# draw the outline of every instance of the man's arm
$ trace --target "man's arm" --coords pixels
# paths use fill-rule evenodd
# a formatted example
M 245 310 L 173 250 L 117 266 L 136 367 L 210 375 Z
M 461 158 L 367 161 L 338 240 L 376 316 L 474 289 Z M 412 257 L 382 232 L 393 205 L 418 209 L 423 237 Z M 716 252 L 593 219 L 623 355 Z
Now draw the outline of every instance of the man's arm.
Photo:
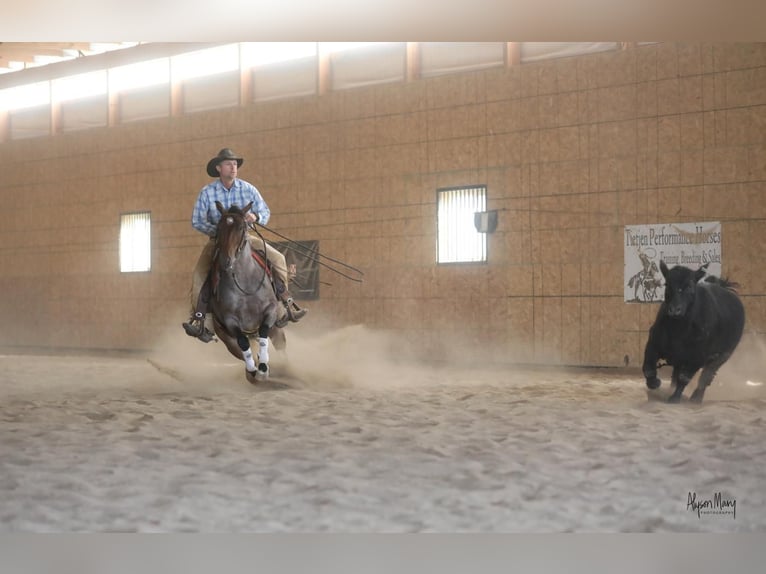
M 209 207 L 206 195 L 202 191 L 195 203 L 193 210 L 191 222 L 193 228 L 208 236 L 213 237 L 216 232 L 216 226 L 212 225 L 207 219 L 207 215 Z
M 253 203 L 251 210 L 257 217 L 258 224 L 266 225 L 270 218 L 270 210 L 268 206 L 258 190 L 250 184 L 249 185 Z

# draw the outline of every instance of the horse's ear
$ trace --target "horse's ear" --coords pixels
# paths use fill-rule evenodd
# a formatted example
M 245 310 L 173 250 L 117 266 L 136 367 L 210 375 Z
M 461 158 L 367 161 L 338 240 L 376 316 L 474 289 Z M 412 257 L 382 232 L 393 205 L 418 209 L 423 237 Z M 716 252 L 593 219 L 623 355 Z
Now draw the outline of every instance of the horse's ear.
M 660 260 L 660 270 L 663 276 L 667 279 L 668 274 L 669 270 L 667 266 L 663 260 Z
M 247 213 L 251 210 L 253 203 L 253 201 L 250 201 L 243 209 L 243 213 Z
M 707 273 L 707 268 L 709 264 L 710 263 L 706 263 L 706 264 L 702 266 L 696 271 L 694 276 L 695 282 L 697 282 L 701 280 Z
M 217 210 L 223 215 L 225 211 L 224 206 L 220 203 L 221 202 L 216 200 L 215 203 Z

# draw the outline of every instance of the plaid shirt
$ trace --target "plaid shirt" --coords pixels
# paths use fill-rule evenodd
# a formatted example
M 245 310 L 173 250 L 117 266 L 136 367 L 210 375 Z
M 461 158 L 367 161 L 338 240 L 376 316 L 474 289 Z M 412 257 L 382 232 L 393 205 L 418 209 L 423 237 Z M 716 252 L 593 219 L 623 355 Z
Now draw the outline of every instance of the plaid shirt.
M 270 216 L 270 210 L 256 187 L 246 181 L 235 179 L 231 189 L 227 190 L 219 178 L 202 188 L 193 209 L 191 224 L 197 230 L 211 237 L 215 235 L 218 223 L 221 217 L 220 212 L 216 209 L 215 201 L 219 201 L 226 210 L 234 205 L 244 208 L 250 201 L 254 202 L 251 211 L 258 216 L 258 222 L 265 225 L 268 221 Z

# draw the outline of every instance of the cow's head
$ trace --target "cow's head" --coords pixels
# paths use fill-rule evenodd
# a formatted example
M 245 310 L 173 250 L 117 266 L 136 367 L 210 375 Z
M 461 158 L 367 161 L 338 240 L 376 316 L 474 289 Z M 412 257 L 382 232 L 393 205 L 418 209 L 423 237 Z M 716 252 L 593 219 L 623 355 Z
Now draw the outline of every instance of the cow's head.
M 665 308 L 668 315 L 672 317 L 681 317 L 685 315 L 695 300 L 697 282 L 704 277 L 706 273 L 706 265 L 695 271 L 691 269 L 679 265 L 669 269 L 661 259 L 660 264 L 660 270 L 665 279 Z

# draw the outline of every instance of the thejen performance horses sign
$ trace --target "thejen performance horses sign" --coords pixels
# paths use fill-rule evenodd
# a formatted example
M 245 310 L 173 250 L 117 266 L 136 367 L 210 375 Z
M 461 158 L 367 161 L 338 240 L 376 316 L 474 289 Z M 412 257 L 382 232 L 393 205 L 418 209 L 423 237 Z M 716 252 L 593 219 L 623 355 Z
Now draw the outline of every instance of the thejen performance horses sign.
M 703 222 L 701 223 L 669 223 L 629 226 L 625 226 L 624 235 L 624 302 L 661 302 L 664 295 L 664 280 L 659 268 L 659 263 L 662 259 L 668 266 L 681 265 L 695 269 L 709 262 L 708 274 L 721 276 L 721 222 Z

